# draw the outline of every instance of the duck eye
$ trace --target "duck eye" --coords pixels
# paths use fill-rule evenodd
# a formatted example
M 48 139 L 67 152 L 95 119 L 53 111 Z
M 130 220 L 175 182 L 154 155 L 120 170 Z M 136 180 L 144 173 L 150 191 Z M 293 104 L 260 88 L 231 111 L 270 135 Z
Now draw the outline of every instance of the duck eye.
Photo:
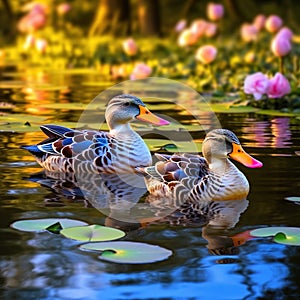
M 125 101 L 124 106 L 128 106 L 126 107 L 130 106 L 130 102 L 126 102 Z

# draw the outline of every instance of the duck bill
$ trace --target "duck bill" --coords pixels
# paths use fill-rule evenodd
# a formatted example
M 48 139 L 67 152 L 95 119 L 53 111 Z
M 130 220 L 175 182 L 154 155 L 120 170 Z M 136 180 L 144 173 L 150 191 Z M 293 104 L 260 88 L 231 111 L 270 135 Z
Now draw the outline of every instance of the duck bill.
M 263 164 L 259 161 L 255 159 L 244 151 L 244 150 L 240 145 L 233 143 L 232 142 L 233 149 L 231 153 L 230 152 L 229 157 L 239 162 L 247 167 L 252 168 L 258 168 L 262 167 Z
M 149 123 L 160 126 L 163 125 L 168 125 L 169 123 L 168 121 L 161 118 L 160 118 L 154 114 L 149 111 L 146 107 L 139 105 L 140 113 L 136 116 L 136 120 L 137 119 L 141 121 Z

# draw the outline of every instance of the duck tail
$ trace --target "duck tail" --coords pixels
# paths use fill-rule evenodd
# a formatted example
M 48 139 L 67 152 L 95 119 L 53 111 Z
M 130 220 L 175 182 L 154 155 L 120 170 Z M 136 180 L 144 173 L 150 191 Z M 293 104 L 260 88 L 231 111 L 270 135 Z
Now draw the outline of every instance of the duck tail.
M 37 145 L 23 145 L 25 146 L 21 146 L 20 148 L 28 151 L 33 155 L 37 157 L 43 156 L 45 153 L 40 150 Z

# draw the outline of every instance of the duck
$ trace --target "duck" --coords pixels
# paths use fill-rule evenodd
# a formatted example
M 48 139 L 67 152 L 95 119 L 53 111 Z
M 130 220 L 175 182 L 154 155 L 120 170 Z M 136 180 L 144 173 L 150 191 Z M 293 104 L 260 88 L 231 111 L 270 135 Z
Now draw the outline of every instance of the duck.
M 135 173 L 135 167 L 140 166 L 150 166 L 152 162 L 151 154 L 147 146 L 139 134 L 134 131 L 130 125 L 131 121 L 137 120 L 159 126 L 170 124 L 167 120 L 161 118 L 150 112 L 141 99 L 133 95 L 127 94 L 121 94 L 113 97 L 108 103 L 105 113 L 105 118 L 109 128 L 109 132 L 85 129 L 79 130 L 52 124 L 44 125 L 40 126 L 41 130 L 47 135 L 46 139 L 35 145 L 20 146 L 32 154 L 41 167 L 50 172 L 83 173 Z
M 250 168 L 260 168 L 264 164 L 250 155 L 243 149 L 239 140 L 233 132 L 227 129 L 214 129 L 207 133 L 202 145 L 202 151 L 203 157 L 197 154 L 185 153 L 177 153 L 170 155 L 157 153 L 155 154 L 158 160 L 154 165 L 145 167 L 136 167 L 137 173 L 144 176 L 149 195 L 146 200 L 156 208 L 158 218 L 162 217 L 175 224 L 182 224 L 188 222 L 194 222 L 208 223 L 222 227 L 232 227 L 237 223 L 239 214 L 247 208 L 248 204 L 249 183 L 246 177 L 235 165 L 230 159 L 234 160 Z

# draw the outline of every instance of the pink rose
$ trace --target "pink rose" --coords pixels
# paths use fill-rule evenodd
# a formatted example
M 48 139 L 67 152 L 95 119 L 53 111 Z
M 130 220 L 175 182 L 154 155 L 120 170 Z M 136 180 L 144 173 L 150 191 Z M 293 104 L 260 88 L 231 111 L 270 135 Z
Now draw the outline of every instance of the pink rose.
M 262 97 L 262 95 L 267 93 L 269 88 L 269 81 L 267 77 L 262 73 L 258 72 L 247 76 L 244 82 L 244 90 L 246 94 L 251 94 L 253 95 L 255 100 L 260 100 Z
M 265 25 L 266 17 L 264 15 L 260 14 L 256 16 L 253 22 L 253 24 L 259 32 L 260 31 L 265 27 Z
M 210 3 L 208 3 L 207 8 L 207 14 L 208 18 L 212 21 L 216 21 L 222 18 L 224 14 L 224 8 L 222 4 Z
M 178 39 L 178 42 L 179 46 L 183 47 L 190 46 L 196 43 L 197 41 L 197 37 L 195 33 L 194 33 L 189 29 L 184 29 L 186 30 L 182 31 Z
M 287 39 L 290 40 L 292 40 L 293 36 L 293 33 L 291 29 L 287 27 L 283 27 L 283 29 L 282 27 L 276 35 L 277 36 L 282 36 Z
M 241 26 L 241 28 L 240 33 L 242 38 L 245 42 L 249 42 L 254 41 L 257 39 L 258 32 L 257 28 L 253 25 L 246 23 Z
M 265 23 L 265 26 L 266 30 L 272 33 L 277 32 L 280 28 L 282 25 L 282 20 L 279 16 L 275 15 L 270 15 L 267 19 Z
M 152 71 L 151 67 L 150 67 L 144 63 L 140 63 L 136 64 L 130 76 L 131 81 L 132 80 L 139 79 L 143 79 L 149 77 Z
M 274 77 L 269 80 L 269 86 L 268 91 L 267 93 L 269 98 L 278 98 L 282 97 L 287 94 L 290 93 L 291 89 L 289 82 L 280 72 L 276 73 Z
M 275 56 L 280 57 L 287 55 L 291 50 L 292 46 L 289 39 L 287 38 L 283 35 L 276 35 L 274 39 L 272 40 L 271 45 L 271 49 Z
M 195 34 L 197 37 L 198 38 L 202 37 L 205 33 L 206 28 L 207 26 L 207 22 L 205 20 L 199 19 L 194 21 L 193 22 L 190 27 L 191 32 Z
M 208 64 L 215 60 L 217 54 L 217 50 L 214 46 L 210 45 L 206 45 L 199 48 L 196 53 L 196 59 L 200 61 L 205 64 Z
M 137 54 L 138 48 L 136 42 L 135 43 L 134 39 L 130 38 L 128 39 L 126 39 L 123 43 L 123 49 L 125 53 L 129 56 L 133 56 Z
M 180 32 L 185 29 L 186 25 L 187 25 L 187 21 L 184 19 L 183 19 L 179 21 L 178 22 L 175 26 L 175 30 L 176 32 Z
M 211 37 L 215 36 L 217 32 L 217 25 L 214 23 L 208 22 L 206 23 L 205 32 L 205 36 L 210 38 Z

